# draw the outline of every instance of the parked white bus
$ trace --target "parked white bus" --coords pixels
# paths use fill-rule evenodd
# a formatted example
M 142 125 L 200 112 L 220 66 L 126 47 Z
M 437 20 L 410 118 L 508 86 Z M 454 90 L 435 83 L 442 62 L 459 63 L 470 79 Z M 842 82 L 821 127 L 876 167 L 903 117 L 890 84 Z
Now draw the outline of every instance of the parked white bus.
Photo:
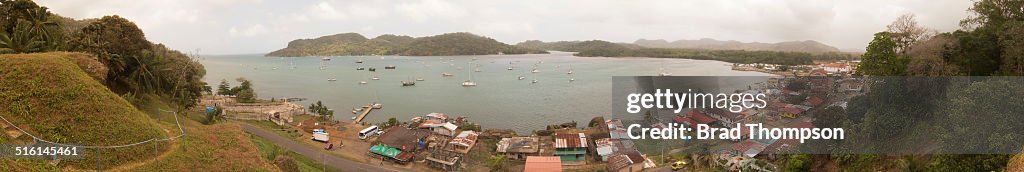
M 358 134 L 360 139 L 364 139 L 364 140 L 378 133 L 379 127 L 375 125 L 374 125 L 360 131 Z

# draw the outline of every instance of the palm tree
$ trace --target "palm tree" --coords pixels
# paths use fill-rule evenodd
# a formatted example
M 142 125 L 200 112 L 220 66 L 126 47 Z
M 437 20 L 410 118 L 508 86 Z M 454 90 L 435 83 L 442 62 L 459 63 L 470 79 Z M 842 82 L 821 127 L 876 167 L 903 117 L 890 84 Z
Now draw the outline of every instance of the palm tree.
M 41 7 L 39 8 L 31 9 L 27 9 L 28 18 L 27 21 L 31 23 L 30 31 L 32 35 L 42 41 L 46 42 L 47 46 L 56 45 L 56 38 L 60 32 L 60 26 L 57 22 L 50 19 L 50 14 L 47 10 L 49 9 L 45 7 Z
M 42 51 L 46 42 L 40 41 L 29 32 L 31 28 L 30 23 L 24 20 L 19 19 L 14 29 L 14 33 L 10 35 L 0 32 L 0 53 L 26 53 Z
M 165 64 L 167 63 L 162 57 L 149 51 L 143 51 L 140 56 L 132 56 L 127 58 L 128 65 L 126 65 L 125 75 L 121 78 L 117 78 L 114 80 L 118 80 L 128 87 L 128 89 L 137 94 L 147 92 L 155 92 L 160 90 L 160 78 L 157 77 L 163 72 L 167 71 Z

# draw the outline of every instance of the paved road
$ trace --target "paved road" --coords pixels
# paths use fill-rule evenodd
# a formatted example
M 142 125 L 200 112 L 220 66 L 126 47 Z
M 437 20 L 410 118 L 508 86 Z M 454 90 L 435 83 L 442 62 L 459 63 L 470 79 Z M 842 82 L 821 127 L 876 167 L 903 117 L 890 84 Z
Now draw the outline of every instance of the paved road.
M 346 171 L 368 171 L 372 172 L 383 171 L 398 171 L 392 169 L 384 168 L 380 166 L 361 163 L 342 158 L 328 154 L 323 154 L 320 150 L 312 148 L 296 141 L 286 138 L 267 130 L 244 123 L 239 123 L 242 129 L 247 132 L 266 139 L 281 147 L 305 156 L 311 159 L 323 162 L 332 167 Z

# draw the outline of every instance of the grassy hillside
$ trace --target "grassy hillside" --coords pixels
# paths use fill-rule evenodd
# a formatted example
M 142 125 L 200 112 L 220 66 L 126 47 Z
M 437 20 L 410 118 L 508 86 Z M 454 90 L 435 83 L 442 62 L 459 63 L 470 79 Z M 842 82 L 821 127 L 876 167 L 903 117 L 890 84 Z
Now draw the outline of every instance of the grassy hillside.
M 165 138 L 167 134 L 156 126 L 153 120 L 98 82 L 72 61 L 68 57 L 84 55 L 77 53 L 39 53 L 35 54 L 18 54 L 0 55 L 0 91 L 0 115 L 9 120 L 16 125 L 43 139 L 63 143 L 79 145 L 118 145 L 129 144 L 156 138 Z M 155 157 L 154 150 L 163 151 L 167 149 L 167 145 L 159 146 L 148 145 L 113 149 L 104 149 L 100 160 L 106 166 L 113 166 Z M 62 166 L 87 169 L 95 168 L 97 159 L 92 150 L 80 150 L 87 159 L 67 160 L 59 164 Z M 26 135 L 15 138 L 3 133 L 0 137 L 0 143 L 29 143 L 33 140 Z M 13 169 L 0 169 L 0 171 L 14 170 L 20 167 L 33 168 L 5 159 L 0 168 L 15 168 Z
M 320 37 L 313 39 L 299 39 L 289 42 L 287 47 L 267 54 L 267 56 L 293 57 L 300 56 L 324 56 L 347 55 L 397 55 L 420 56 L 467 55 L 482 55 L 503 53 L 508 54 L 525 54 L 548 53 L 542 50 L 518 47 L 505 44 L 490 38 L 464 32 L 458 32 L 418 38 L 388 34 L 369 39 L 357 33 L 345 33 Z

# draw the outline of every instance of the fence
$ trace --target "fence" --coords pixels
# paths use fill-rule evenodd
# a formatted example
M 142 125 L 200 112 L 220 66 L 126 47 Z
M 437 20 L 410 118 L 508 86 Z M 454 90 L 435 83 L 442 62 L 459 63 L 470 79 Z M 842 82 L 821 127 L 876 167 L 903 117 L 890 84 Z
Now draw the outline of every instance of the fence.
M 182 126 L 179 121 L 176 111 L 170 111 L 158 109 L 163 112 L 169 112 L 173 114 L 175 118 L 175 123 L 179 130 L 180 134 L 176 136 L 159 139 L 155 138 L 133 143 L 120 145 L 108 145 L 104 146 L 90 145 L 76 145 L 60 143 L 43 139 L 24 130 L 11 122 L 2 116 L 0 116 L 0 119 L 23 134 L 31 137 L 36 144 L 40 142 L 58 146 L 69 147 L 76 147 L 86 149 L 95 149 L 96 153 L 97 171 L 102 171 L 102 164 L 101 157 L 103 149 L 112 149 L 138 146 L 152 142 L 154 146 L 154 154 L 158 154 L 159 143 L 173 141 L 177 139 L 182 139 L 183 145 L 182 147 L 186 147 L 185 138 L 186 134 Z M 59 159 L 55 155 L 53 160 Z

